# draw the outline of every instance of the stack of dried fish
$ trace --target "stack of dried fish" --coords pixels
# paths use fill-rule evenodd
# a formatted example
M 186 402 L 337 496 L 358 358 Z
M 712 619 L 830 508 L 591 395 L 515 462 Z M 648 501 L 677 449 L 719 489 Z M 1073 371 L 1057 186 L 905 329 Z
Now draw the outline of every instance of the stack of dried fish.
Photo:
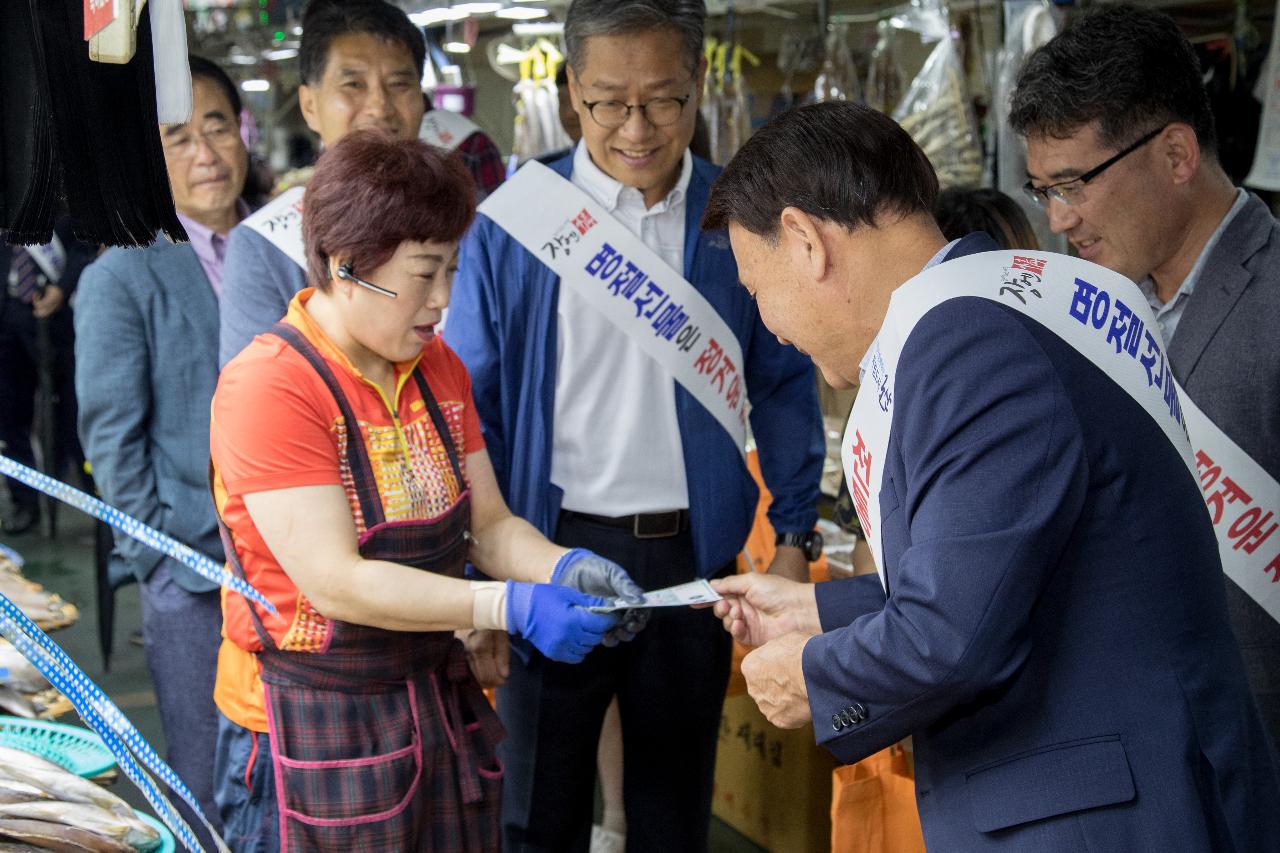
M 66 602 L 57 594 L 47 591 L 39 584 L 25 578 L 20 571 L 20 566 L 0 551 L 0 591 L 16 605 L 43 630 L 48 631 L 69 626 L 78 619 L 78 612 L 75 606 Z
M 891 116 L 913 137 L 934 167 L 942 188 L 979 186 L 983 177 L 983 154 L 976 121 L 968 96 L 954 39 L 948 37 L 941 40 Z
M 158 849 L 162 844 L 160 834 L 145 822 L 119 797 L 37 756 L 18 750 L 0 747 L 0 852 L 34 849 L 79 853 L 86 850 L 95 853 L 145 853 Z
M 27 718 L 52 719 L 73 709 L 70 701 L 51 685 L 37 669 L 6 640 L 0 639 L 0 711 Z

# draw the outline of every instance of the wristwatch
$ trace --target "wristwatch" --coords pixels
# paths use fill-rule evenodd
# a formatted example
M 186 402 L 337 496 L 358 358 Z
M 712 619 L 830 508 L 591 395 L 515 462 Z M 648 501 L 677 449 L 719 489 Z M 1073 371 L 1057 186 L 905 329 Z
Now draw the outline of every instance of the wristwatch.
M 779 533 L 776 538 L 775 546 L 781 546 L 785 545 L 802 549 L 805 557 L 809 562 L 815 561 L 821 556 L 824 542 L 822 535 L 817 530 L 812 530 L 806 533 Z

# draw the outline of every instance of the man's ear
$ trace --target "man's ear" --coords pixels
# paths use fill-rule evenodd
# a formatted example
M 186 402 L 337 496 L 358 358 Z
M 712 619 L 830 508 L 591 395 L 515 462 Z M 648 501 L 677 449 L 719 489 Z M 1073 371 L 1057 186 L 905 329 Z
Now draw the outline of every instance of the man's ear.
M 1181 185 L 1189 183 L 1199 171 L 1202 154 L 1198 139 L 1193 128 L 1185 123 L 1177 122 L 1171 124 L 1157 140 L 1162 157 L 1162 161 L 1167 167 L 1174 184 Z
M 785 245 L 793 262 L 805 270 L 810 278 L 818 282 L 827 276 L 829 269 L 829 249 L 825 236 L 818 220 L 796 207 L 786 207 L 781 213 L 779 219 L 779 238 Z
M 313 88 L 306 84 L 301 84 L 298 89 L 299 108 L 308 127 L 315 133 L 320 134 L 320 122 L 316 110 L 317 95 Z

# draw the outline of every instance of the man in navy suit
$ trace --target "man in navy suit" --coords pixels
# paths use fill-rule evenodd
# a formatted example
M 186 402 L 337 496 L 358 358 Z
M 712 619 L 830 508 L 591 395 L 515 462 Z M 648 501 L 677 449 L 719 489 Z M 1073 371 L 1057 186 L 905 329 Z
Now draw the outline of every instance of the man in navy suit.
M 214 63 L 192 56 L 193 110 L 189 123 L 159 128 L 175 206 L 191 242 L 174 244 L 162 238 L 144 249 L 111 249 L 82 274 L 76 315 L 77 373 L 81 436 L 99 488 L 106 502 L 220 561 L 222 548 L 208 483 L 210 406 L 218 375 L 219 295 L 227 234 L 249 211 L 240 199 L 249 161 L 240 134 L 240 101 L 235 85 Z M 144 644 L 171 763 L 216 826 L 213 764 L 217 734 L 213 692 L 221 626 L 220 596 L 216 585 L 179 563 L 117 533 L 115 558 L 127 565 L 141 584 Z
M 758 647 L 742 664 L 750 692 L 771 722 L 789 728 L 814 720 L 819 743 L 851 763 L 911 734 L 914 742 L 920 815 L 929 849 L 976 851 L 1280 850 L 1277 773 L 1230 629 L 1216 543 L 1196 481 L 1175 441 L 1120 383 L 1033 316 L 984 297 L 960 296 L 933 304 L 907 333 L 894 369 L 892 413 L 877 500 L 882 574 L 805 587 L 776 577 L 749 575 L 715 582 L 726 599 L 715 608 L 733 635 Z M 957 259 L 997 248 L 981 234 L 947 244 L 930 215 L 938 183 L 923 153 L 897 125 L 873 110 L 845 102 L 791 110 L 757 133 L 730 163 L 712 191 L 703 226 L 728 228 L 741 275 L 770 331 L 808 353 L 833 385 L 848 387 L 884 373 L 869 359 L 896 290 L 936 264 L 935 280 Z

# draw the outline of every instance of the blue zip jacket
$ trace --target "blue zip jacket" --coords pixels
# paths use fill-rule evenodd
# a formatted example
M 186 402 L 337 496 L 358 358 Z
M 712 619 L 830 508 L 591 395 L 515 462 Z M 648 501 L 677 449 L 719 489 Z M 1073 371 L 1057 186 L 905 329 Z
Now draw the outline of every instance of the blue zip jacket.
M 471 373 L 475 401 L 497 478 L 510 507 L 549 537 L 554 535 L 563 493 L 550 481 L 557 357 L 558 276 L 487 217 L 480 214 L 462 244 L 445 336 Z M 738 338 L 744 358 L 753 429 L 764 479 L 774 497 L 768 515 L 778 532 L 806 532 L 814 526 L 824 452 L 822 426 L 812 363 L 798 351 L 784 346 L 765 328 L 753 301 L 738 282 L 737 269 L 725 231 L 701 232 L 700 219 L 718 168 L 696 157 L 686 196 L 684 275 L 717 310 Z M 716 419 L 676 382 L 676 412 L 683 445 L 697 571 L 700 577 L 709 577 L 737 556 L 750 530 L 759 492 L 735 444 Z M 564 178 L 571 177 L 572 154 L 549 165 Z

